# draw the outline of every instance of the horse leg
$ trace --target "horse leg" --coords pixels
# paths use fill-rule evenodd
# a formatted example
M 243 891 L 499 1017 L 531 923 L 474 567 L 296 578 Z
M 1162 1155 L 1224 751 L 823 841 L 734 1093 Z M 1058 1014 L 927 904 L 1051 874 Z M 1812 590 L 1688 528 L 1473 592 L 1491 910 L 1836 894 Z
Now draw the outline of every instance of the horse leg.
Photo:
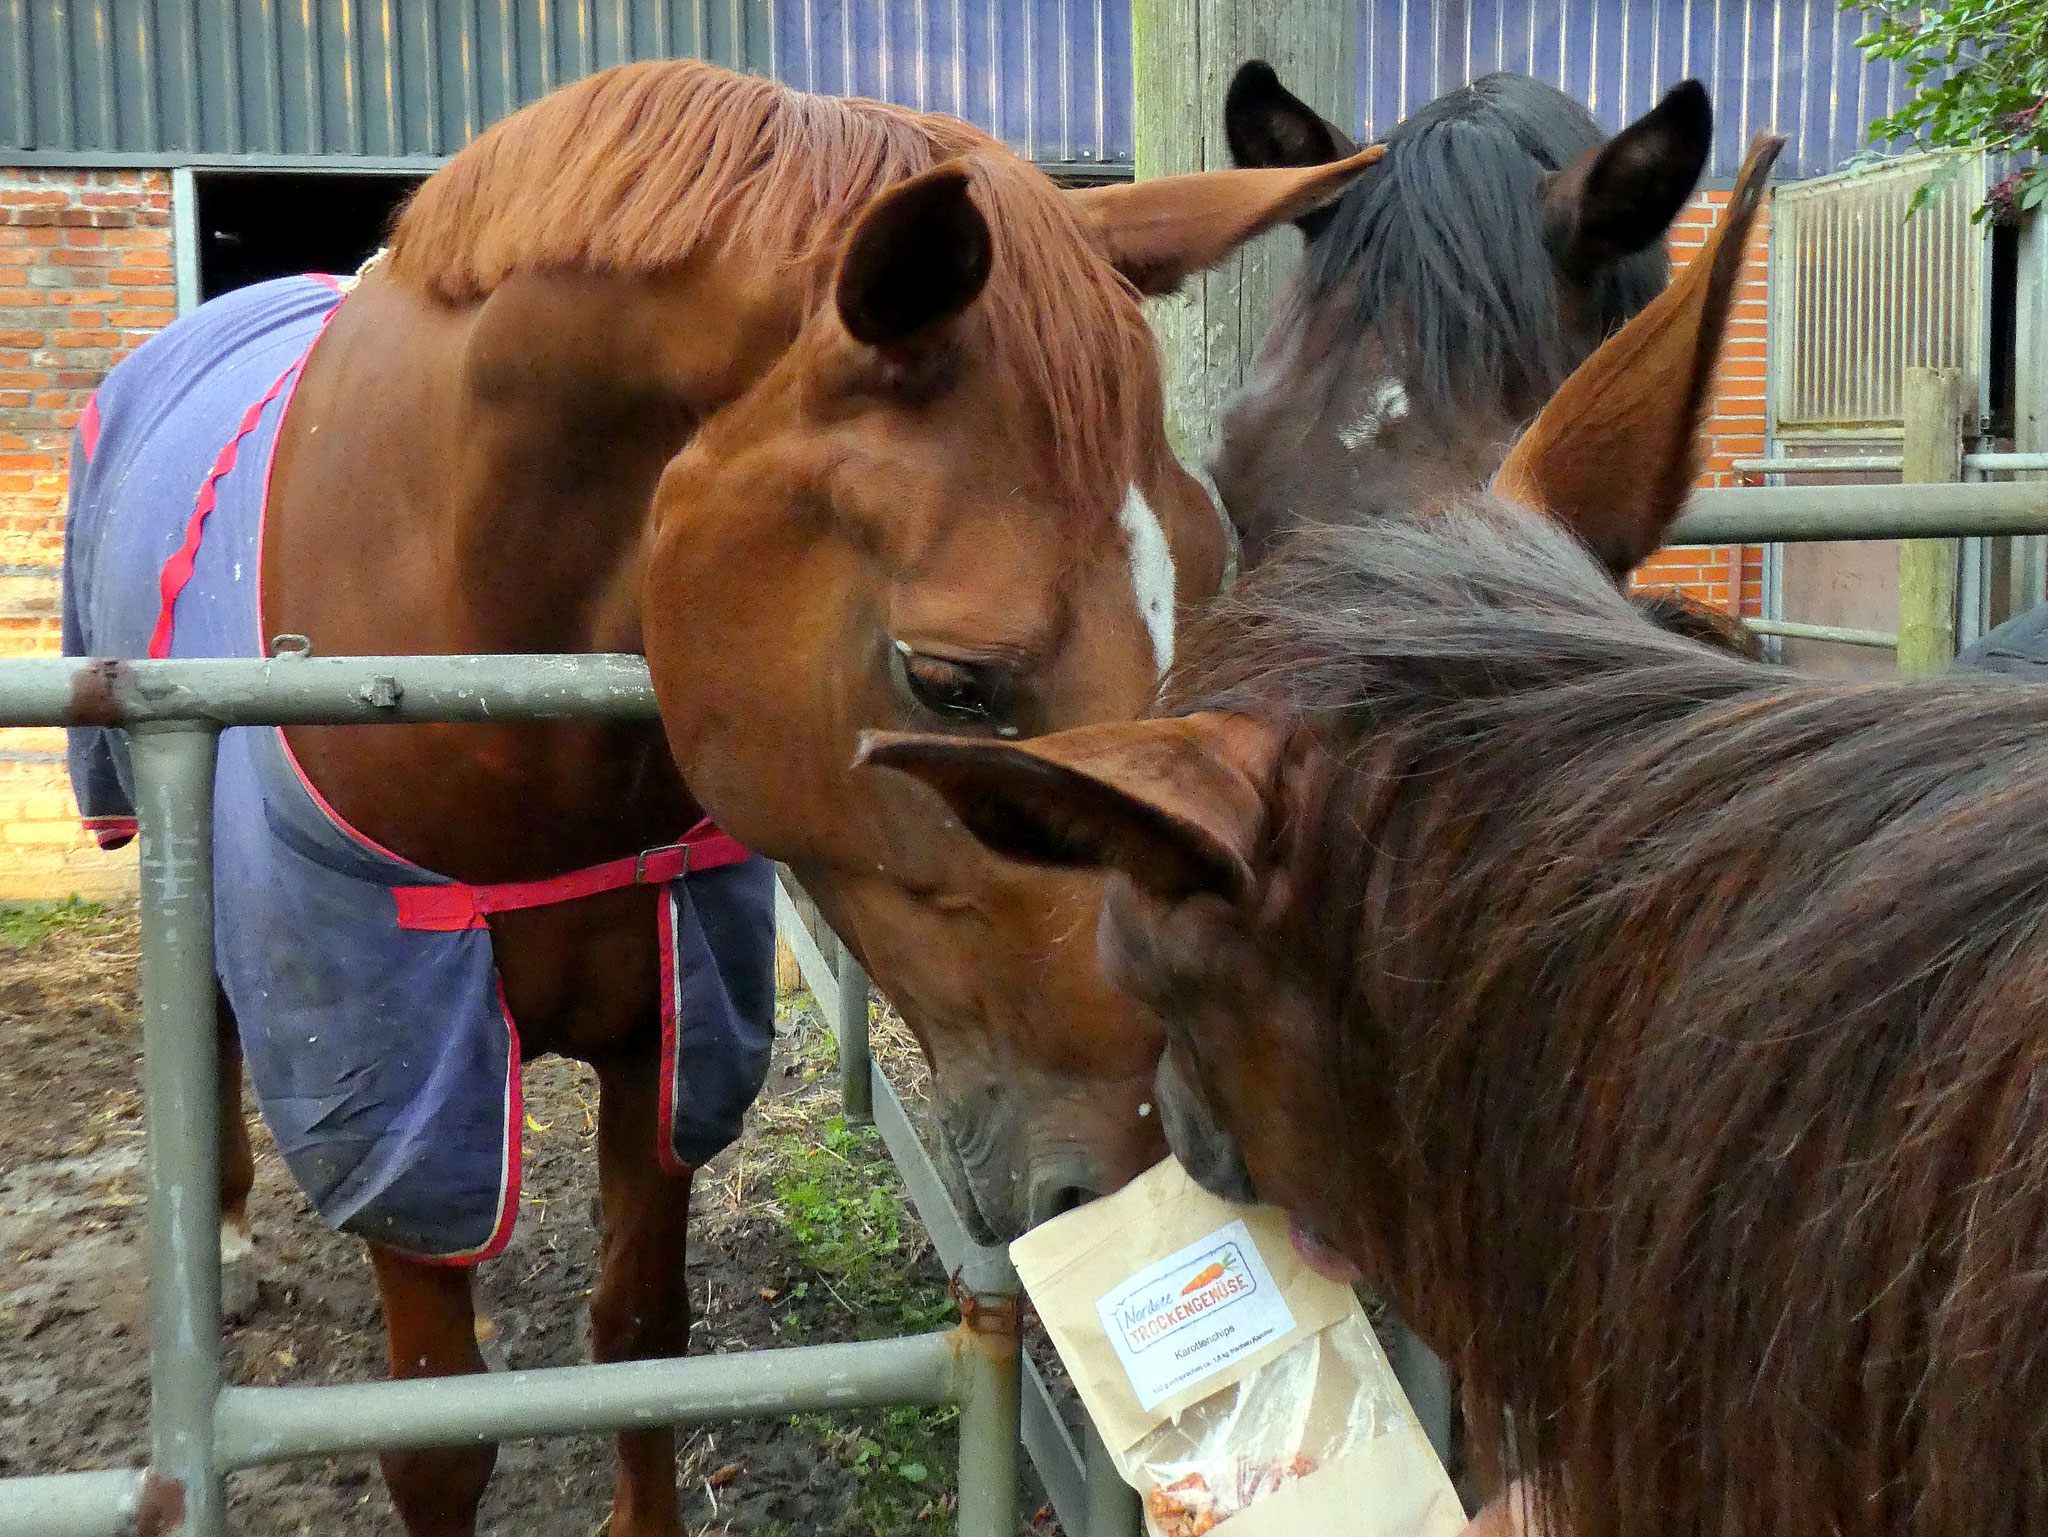
M 599 1362 L 681 1356 L 687 1350 L 690 1322 L 685 1260 L 691 1174 L 666 1174 L 656 1159 L 658 1074 L 655 1052 L 642 1051 L 631 1058 L 600 1063 L 599 1174 L 604 1225 L 599 1280 L 592 1303 L 593 1354 Z M 620 1467 L 608 1537 L 674 1537 L 682 1532 L 676 1490 L 674 1433 L 666 1428 L 622 1433 L 618 1439 Z
M 368 1246 L 385 1316 L 392 1378 L 401 1379 L 483 1372 L 486 1367 L 476 1344 L 470 1270 L 466 1267 L 432 1265 L 373 1243 Z M 379 1460 L 394 1503 L 409 1537 L 473 1537 L 478 1506 L 498 1456 L 495 1445 L 384 1452 Z
M 254 1179 L 254 1162 L 241 1097 L 243 1062 L 237 1023 L 223 991 L 216 992 L 218 1082 L 217 1086 L 220 1208 L 221 1310 L 224 1320 L 239 1323 L 253 1314 L 257 1299 L 257 1269 L 248 1206 Z

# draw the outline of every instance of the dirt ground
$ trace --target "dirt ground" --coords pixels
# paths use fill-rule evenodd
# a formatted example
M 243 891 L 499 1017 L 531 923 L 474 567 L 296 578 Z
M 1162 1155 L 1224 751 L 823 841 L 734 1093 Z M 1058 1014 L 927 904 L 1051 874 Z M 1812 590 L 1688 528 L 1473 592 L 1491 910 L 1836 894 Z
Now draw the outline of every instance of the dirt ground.
M 148 1400 L 136 927 L 133 908 L 0 911 L 0 1476 L 136 1465 L 146 1458 Z M 830 1034 L 802 995 L 785 1002 L 776 1061 L 745 1138 L 697 1176 L 689 1265 L 697 1353 L 878 1337 L 943 1326 L 954 1319 L 939 1267 L 874 1134 L 839 1121 Z M 852 1416 L 736 1422 L 687 1434 L 678 1453 L 692 1534 L 882 1537 L 952 1531 L 952 1412 L 897 1409 Z M 527 1066 L 524 1210 L 507 1252 L 477 1275 L 483 1350 L 493 1369 L 573 1364 L 588 1359 L 587 1304 L 596 1255 L 595 1078 L 581 1065 L 546 1059 Z M 254 1216 L 260 1256 L 258 1308 L 225 1337 L 228 1379 L 250 1385 L 376 1380 L 383 1375 L 383 1340 L 374 1286 L 359 1243 L 319 1225 L 258 1127 Z M 505 1445 L 483 1509 L 482 1531 L 524 1537 L 591 1537 L 605 1524 L 613 1475 L 609 1440 L 567 1437 Z M 258 1469 L 230 1480 L 232 1529 L 240 1533 L 362 1537 L 399 1531 L 372 1458 Z M 922 1076 L 906 1031 L 884 1019 L 876 1043 L 899 1082 Z M 1049 1537 L 1058 1529 L 1042 1509 L 1024 1530 Z

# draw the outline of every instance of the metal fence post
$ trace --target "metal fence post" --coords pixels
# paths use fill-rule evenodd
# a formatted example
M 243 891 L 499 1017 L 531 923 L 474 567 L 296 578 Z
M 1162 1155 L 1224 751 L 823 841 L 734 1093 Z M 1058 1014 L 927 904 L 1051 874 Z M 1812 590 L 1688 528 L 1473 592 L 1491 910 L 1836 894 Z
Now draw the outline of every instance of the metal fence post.
M 1091 1424 L 1084 1428 L 1084 1471 L 1087 1531 L 1075 1537 L 1140 1537 L 1143 1532 L 1143 1515 L 1138 1491 L 1124 1480 L 1102 1438 Z
M 957 1537 L 1014 1537 L 1018 1526 L 1021 1335 L 1019 1297 L 1011 1294 L 964 1294 L 961 1300 L 962 1324 L 959 1330 L 960 1405 Z
M 152 1473 L 142 1501 L 157 1530 L 180 1530 L 188 1537 L 220 1537 L 224 1529 L 224 1482 L 214 1465 L 214 1418 L 221 1377 L 217 1075 L 212 848 L 213 797 L 217 734 L 211 725 L 147 725 L 130 729 L 141 843 L 141 983 L 148 1188 L 147 1208 L 152 1398 Z
M 1945 671 L 1956 654 L 1959 542 L 1955 538 L 1909 540 L 1900 545 L 1898 668 L 1902 673 L 1931 674 Z M 1902 481 L 1911 484 L 1956 482 L 1962 478 L 1962 376 L 1958 369 L 1906 368 L 1902 388 L 1903 423 Z
M 837 989 L 835 1029 L 838 1051 L 842 1109 L 848 1123 L 867 1125 L 874 1121 L 870 1063 L 871 1059 L 869 1032 L 870 982 L 865 970 L 842 942 L 837 947 L 836 983 Z

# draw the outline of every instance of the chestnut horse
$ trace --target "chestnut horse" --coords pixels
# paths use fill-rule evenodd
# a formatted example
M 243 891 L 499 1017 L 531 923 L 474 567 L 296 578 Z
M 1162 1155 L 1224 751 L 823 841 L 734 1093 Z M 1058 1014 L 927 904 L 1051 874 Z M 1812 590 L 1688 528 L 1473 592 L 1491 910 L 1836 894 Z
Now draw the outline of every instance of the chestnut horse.
M 290 729 L 284 736 L 310 794 L 360 845 L 472 887 L 533 882 L 666 846 L 706 815 L 750 850 L 787 863 L 912 1026 L 932 1063 L 950 1178 L 984 1234 L 1001 1236 L 1141 1171 L 1163 1147 L 1148 1104 L 1157 1039 L 1099 978 L 1088 933 L 1098 880 L 1021 869 L 985 854 L 918 785 L 847 772 L 861 728 L 922 726 L 1009 735 L 1137 716 L 1173 654 L 1177 615 L 1214 592 L 1225 563 L 1224 525 L 1165 442 L 1158 364 L 1139 301 L 1335 195 L 1373 156 L 1307 169 L 1221 172 L 1069 194 L 971 126 L 875 103 L 826 100 L 686 61 L 625 66 L 572 85 L 496 125 L 426 182 L 319 335 L 281 409 L 259 549 L 263 631 L 305 635 L 320 654 L 645 652 L 662 723 Z M 479 902 L 517 1052 L 572 1054 L 597 1068 L 604 1239 L 592 1337 L 599 1360 L 681 1354 L 690 1333 L 683 1258 L 691 1175 L 662 1167 L 655 890 L 630 878 L 619 890 L 498 912 Z M 396 1376 L 478 1371 L 469 1270 L 371 1243 Z M 495 1450 L 387 1453 L 382 1464 L 411 1533 L 470 1533 Z M 622 1435 L 613 1537 L 678 1531 L 671 1433 Z M 233 1027 L 224 1035 L 224 1209 L 229 1232 L 245 1231 L 250 1172 Z M 223 451 L 190 536 L 235 457 Z M 232 931 L 237 892 L 221 891 L 222 930 Z M 431 1012 L 408 1027 L 433 1042 Z
M 1711 148 L 1711 108 L 1704 88 L 1688 80 L 1610 139 L 1580 103 L 1528 76 L 1495 72 L 1432 100 L 1384 136 L 1385 157 L 1334 203 L 1301 216 L 1307 251 L 1241 389 L 1226 404 L 1208 469 L 1243 542 L 1244 565 L 1252 566 L 1300 519 L 1368 516 L 1483 486 L 1516 434 L 1577 364 L 1665 285 L 1668 263 L 1660 238 L 1694 190 Z M 1337 161 L 1355 152 L 1351 139 L 1286 90 L 1268 64 L 1256 60 L 1241 67 L 1226 97 L 1226 135 L 1239 166 L 1305 166 Z
M 1167 1023 L 1159 1093 L 1171 1144 L 1195 1176 L 1218 1193 L 1287 1207 L 1305 1251 L 1380 1286 L 1460 1372 L 1481 1459 L 1524 1482 L 1542 1525 L 1592 1537 L 1647 1531 L 1712 1534 L 2027 1532 L 2048 1521 L 2048 1373 L 2034 1339 L 2048 1296 L 2048 1115 L 2042 1105 L 2048 859 L 2038 855 L 2048 694 L 1968 677 L 1853 688 L 1785 673 L 1649 625 L 1615 588 L 1682 507 L 1744 235 L 1776 144 L 1754 151 L 1722 229 L 1680 281 L 1577 371 L 1508 458 L 1491 495 L 1299 536 L 1196 624 L 1167 687 L 1167 718 L 1089 728 L 1016 745 L 877 738 L 866 753 L 926 778 L 990 845 L 1042 864 L 1115 870 L 1098 932 L 1107 971 Z M 1493 1510 L 1482 1526 L 1523 1530 L 1525 1510 Z

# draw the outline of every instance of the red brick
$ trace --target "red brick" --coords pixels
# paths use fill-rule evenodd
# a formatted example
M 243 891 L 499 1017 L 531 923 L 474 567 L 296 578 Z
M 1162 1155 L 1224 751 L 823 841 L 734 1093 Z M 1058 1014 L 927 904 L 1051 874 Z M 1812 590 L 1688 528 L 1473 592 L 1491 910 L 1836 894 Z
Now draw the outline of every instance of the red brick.
M 165 274 L 160 271 L 132 268 L 119 268 L 106 273 L 106 280 L 117 288 L 144 287 L 162 287 L 165 282 Z

